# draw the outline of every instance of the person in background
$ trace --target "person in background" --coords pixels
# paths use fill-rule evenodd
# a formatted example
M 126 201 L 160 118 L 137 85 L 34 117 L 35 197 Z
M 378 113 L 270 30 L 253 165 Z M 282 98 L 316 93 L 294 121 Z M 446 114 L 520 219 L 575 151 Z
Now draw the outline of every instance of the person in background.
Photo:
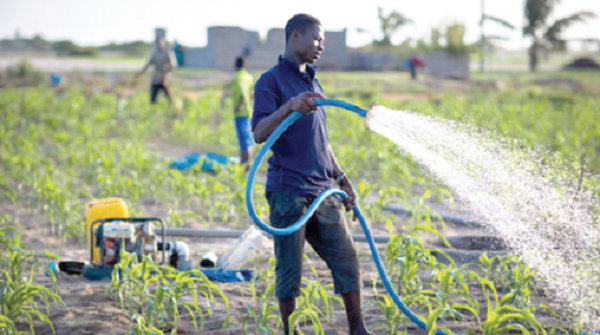
M 411 75 L 411 79 L 416 80 L 417 78 L 417 67 L 425 67 L 425 62 L 422 58 L 417 55 L 414 54 L 409 57 L 407 64 L 409 67 Z
M 150 66 L 154 66 L 154 72 L 152 76 L 150 94 L 150 100 L 152 104 L 155 104 L 158 93 L 162 90 L 168 98 L 169 102 L 173 102 L 173 97 L 169 85 L 171 73 L 176 66 L 176 62 L 173 53 L 166 48 L 166 42 L 164 38 L 157 39 L 157 49 L 152 55 L 149 61 L 140 72 L 136 74 L 135 79 L 136 81 Z
M 179 67 L 183 67 L 184 65 L 184 47 L 176 41 L 175 42 L 174 50 L 176 61 L 177 59 L 177 66 Z
M 253 151 L 254 143 L 250 123 L 253 108 L 251 99 L 253 87 L 255 82 L 253 77 L 246 69 L 245 58 L 240 57 L 235 60 L 236 71 L 230 88 L 232 104 L 234 111 L 236 132 L 240 148 L 240 159 L 242 164 L 246 164 L 253 159 Z

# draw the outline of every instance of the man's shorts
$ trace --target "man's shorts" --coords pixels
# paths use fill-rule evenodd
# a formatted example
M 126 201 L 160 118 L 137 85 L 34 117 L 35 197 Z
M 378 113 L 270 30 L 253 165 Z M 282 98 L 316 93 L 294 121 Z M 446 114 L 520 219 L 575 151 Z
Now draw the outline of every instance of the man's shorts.
M 169 85 L 159 84 L 152 84 L 151 86 L 150 99 L 152 104 L 156 103 L 158 93 L 162 90 L 164 92 L 168 99 L 170 99 L 169 92 L 168 94 L 169 89 Z
M 235 120 L 236 132 L 240 148 L 241 151 L 245 151 L 249 148 L 254 147 L 254 142 L 251 130 L 250 121 L 249 117 L 236 117 Z
M 330 196 L 322 203 L 317 211 L 304 227 L 291 235 L 275 237 L 276 275 L 276 296 L 281 299 L 290 300 L 300 296 L 301 274 L 305 240 L 309 242 L 312 247 L 331 269 L 334 283 L 335 294 L 345 294 L 360 289 L 360 275 L 358 261 L 358 255 L 346 224 L 343 205 L 340 196 Z M 277 228 L 288 227 L 297 221 L 306 211 L 308 207 L 314 200 L 315 196 L 298 196 L 285 192 L 269 192 L 267 198 L 270 208 L 270 219 L 271 225 Z

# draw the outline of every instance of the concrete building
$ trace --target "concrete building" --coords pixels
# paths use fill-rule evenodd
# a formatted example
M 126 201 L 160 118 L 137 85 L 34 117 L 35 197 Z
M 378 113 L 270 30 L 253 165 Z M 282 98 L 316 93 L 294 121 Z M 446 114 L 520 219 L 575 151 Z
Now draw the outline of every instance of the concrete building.
M 261 41 L 257 32 L 245 30 L 239 27 L 216 26 L 208 28 L 208 42 L 206 47 L 196 48 L 185 48 L 184 53 L 184 66 L 189 67 L 213 69 L 225 71 L 233 71 L 236 57 L 245 56 L 247 59 L 247 67 L 252 70 L 265 70 L 275 65 L 279 55 L 285 51 L 285 29 L 276 28 L 269 30 L 265 42 Z M 317 64 L 319 70 L 374 71 L 397 71 L 404 69 L 404 59 L 390 53 L 374 52 L 365 52 L 349 49 L 346 44 L 346 30 L 341 31 L 325 31 L 325 50 Z M 431 75 L 443 77 L 468 78 L 469 74 L 469 54 L 459 55 L 454 55 L 444 52 L 422 54 Z
M 261 43 L 258 33 L 237 27 L 228 27 L 218 26 L 208 28 L 208 42 L 206 47 L 198 48 L 186 48 L 184 52 L 184 66 L 191 67 L 216 69 L 226 71 L 232 70 L 236 57 L 246 56 L 248 68 L 258 70 L 267 69 L 276 64 L 278 56 L 285 51 L 285 30 L 277 28 L 269 30 L 265 42 Z M 343 69 L 347 58 L 346 31 L 340 32 L 325 32 L 326 49 L 318 65 L 321 69 Z
M 445 78 L 462 79 L 468 79 L 470 71 L 470 58 L 469 53 L 464 53 L 454 54 L 447 52 L 439 51 L 441 52 L 436 52 L 426 53 L 421 55 L 427 67 L 428 73 L 432 75 Z

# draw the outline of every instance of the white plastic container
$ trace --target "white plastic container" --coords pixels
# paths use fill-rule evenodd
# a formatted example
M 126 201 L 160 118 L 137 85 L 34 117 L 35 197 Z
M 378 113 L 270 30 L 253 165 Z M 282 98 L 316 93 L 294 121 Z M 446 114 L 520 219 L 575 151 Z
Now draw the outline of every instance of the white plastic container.
M 260 231 L 253 226 L 251 226 L 235 243 L 231 245 L 227 251 L 219 258 L 217 265 L 217 269 L 228 270 L 238 270 L 248 265 L 248 261 L 253 258 L 266 253 L 272 254 L 273 250 L 273 242 Z

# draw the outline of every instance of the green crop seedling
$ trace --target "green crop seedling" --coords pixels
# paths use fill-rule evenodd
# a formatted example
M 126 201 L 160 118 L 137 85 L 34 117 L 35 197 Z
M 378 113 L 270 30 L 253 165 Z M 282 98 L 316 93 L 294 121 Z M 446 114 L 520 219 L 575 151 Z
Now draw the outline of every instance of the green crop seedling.
M 226 317 L 222 326 L 226 327 L 229 321 L 229 299 L 199 270 L 193 270 L 181 272 L 171 268 L 157 265 L 147 256 L 139 263 L 136 255 L 123 252 L 120 262 L 116 265 L 112 275 L 112 281 L 107 293 L 117 296 L 121 307 L 131 318 L 133 334 L 145 334 L 158 329 L 162 331 L 169 331 L 173 334 L 177 332 L 177 324 L 182 310 L 186 310 L 190 316 L 195 328 L 201 332 L 204 326 L 205 312 L 211 317 L 213 312 L 210 302 L 214 300 L 215 294 L 219 295 L 226 305 Z M 193 297 L 193 302 L 183 301 L 184 295 Z M 200 306 L 201 299 L 207 303 L 204 311 Z M 196 324 L 199 317 L 200 325 Z
M 0 329 L 7 334 L 20 334 L 14 323 L 19 320 L 25 320 L 29 323 L 31 334 L 35 334 L 34 317 L 50 326 L 54 334 L 54 328 L 52 322 L 47 315 L 50 311 L 50 301 L 56 306 L 64 304 L 58 293 L 56 285 L 56 278 L 52 275 L 55 286 L 53 290 L 33 280 L 34 270 L 40 267 L 38 259 L 40 255 L 23 245 L 19 234 L 10 241 L 6 266 L 0 275 Z M 41 256 L 52 258 L 59 258 L 45 251 Z M 46 315 L 39 308 L 40 302 L 45 306 Z
M 17 333 L 16 320 L 29 322 L 32 317 L 51 322 L 36 306 L 47 300 L 62 305 L 56 290 L 38 287 L 29 271 L 36 256 L 21 245 L 15 249 L 14 228 L 25 224 L 34 229 L 46 223 L 57 241 L 86 241 L 82 209 L 91 198 L 124 197 L 133 214 L 147 213 L 149 207 L 163 214 L 171 226 L 198 225 L 205 228 L 244 229 L 250 225 L 244 202 L 245 166 L 231 165 L 219 167 L 215 173 L 201 172 L 198 165 L 189 171 L 169 170 L 172 152 L 211 151 L 230 156 L 238 155 L 233 119 L 220 104 L 220 93 L 210 87 L 197 99 L 185 99 L 179 108 L 168 108 L 165 102 L 152 107 L 142 93 L 126 98 L 104 93 L 90 94 L 88 87 L 64 86 L 59 94 L 47 87 L 25 88 L 2 87 L 0 98 L 0 200 L 11 216 L 0 216 L 0 245 L 3 276 L 0 333 Z M 399 151 L 395 144 L 364 128 L 363 119 L 328 109 L 329 139 L 339 161 L 354 182 L 369 224 L 377 231 L 388 231 L 391 239 L 384 251 L 386 269 L 402 298 L 429 326 L 429 332 L 454 326 L 469 321 L 478 333 L 563 333 L 558 326 L 578 330 L 578 319 L 569 326 L 557 319 L 557 326 L 549 329 L 538 315 L 557 314 L 537 299 L 544 281 L 516 256 L 481 256 L 478 264 L 457 265 L 447 252 L 427 248 L 428 236 L 441 239 L 446 247 L 451 247 L 443 237 L 444 222 L 429 205 L 434 202 L 450 203 L 455 200 L 448 189 L 421 167 L 409 153 Z M 562 154 L 564 164 L 582 187 L 596 187 L 600 184 L 593 173 L 582 173 L 584 167 L 592 171 L 600 170 L 600 129 L 597 125 L 598 95 L 587 92 L 520 88 L 487 92 L 479 90 L 447 95 L 435 103 L 422 98 L 406 102 L 385 97 L 400 86 L 395 73 L 322 73 L 319 78 L 329 95 L 366 107 L 375 99 L 392 109 L 416 111 L 421 114 L 455 120 L 517 140 L 525 150 L 542 144 L 547 162 L 554 162 L 552 154 Z M 132 334 L 157 334 L 176 331 L 183 319 L 202 331 L 206 317 L 216 313 L 213 298 L 219 296 L 226 306 L 224 326 L 229 327 L 229 301 L 223 292 L 196 272 L 177 273 L 143 258 L 131 257 L 117 267 L 109 290 L 130 320 Z M 341 302 L 317 275 L 318 262 L 309 262 L 313 276 L 307 275 L 293 322 L 323 334 Z M 281 329 L 272 289 L 274 261 L 257 263 L 256 274 L 261 278 L 247 284 L 257 304 L 243 307 L 243 331 L 255 324 L 255 334 L 273 334 Z M 376 320 L 374 330 L 387 335 L 407 332 L 407 320 L 374 280 L 375 298 L 365 303 Z M 257 212 L 266 221 L 269 207 L 264 197 L 265 188 L 261 184 L 254 190 Z M 5 302 L 27 283 L 33 288 L 22 303 L 9 305 Z M 390 204 L 401 203 L 412 215 L 407 220 L 383 209 Z M 576 270 L 583 276 L 594 277 L 593 265 L 578 264 Z M 558 168 L 547 171 L 550 175 L 560 173 Z M 407 89 L 427 93 L 413 85 Z

